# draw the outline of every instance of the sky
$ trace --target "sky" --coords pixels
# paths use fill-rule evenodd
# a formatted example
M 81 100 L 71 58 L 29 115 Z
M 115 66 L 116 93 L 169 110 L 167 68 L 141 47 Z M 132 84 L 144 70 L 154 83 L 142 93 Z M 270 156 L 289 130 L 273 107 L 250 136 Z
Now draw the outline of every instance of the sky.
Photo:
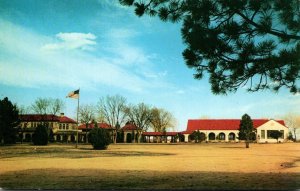
M 154 17 L 144 16 L 140 18 L 135 15 L 133 8 L 121 6 L 117 0 L 91 0 L 87 1 L 79 0 L 0 0 L 0 99 L 7 97 L 14 103 L 20 106 L 29 106 L 38 98 L 61 98 L 65 103 L 64 114 L 76 120 L 77 100 L 65 98 L 69 92 L 80 88 L 80 104 L 92 104 L 96 105 L 100 98 L 109 95 L 120 95 L 126 98 L 128 103 L 137 104 L 143 102 L 151 106 L 165 109 L 172 113 L 177 121 L 175 130 L 182 131 L 186 129 L 188 119 L 209 118 L 224 119 L 229 118 L 240 119 L 245 112 L 253 118 L 267 118 L 278 119 L 290 112 L 298 113 L 300 106 L 300 96 L 291 94 L 288 90 L 283 88 L 277 93 L 270 91 L 263 91 L 252 93 L 247 92 L 245 88 L 240 88 L 237 92 L 226 95 L 214 95 L 211 90 L 207 74 L 201 81 L 193 78 L 194 71 L 186 66 L 182 56 L 185 45 L 182 40 L 180 31 L 181 27 L 180 23 L 165 23 Z

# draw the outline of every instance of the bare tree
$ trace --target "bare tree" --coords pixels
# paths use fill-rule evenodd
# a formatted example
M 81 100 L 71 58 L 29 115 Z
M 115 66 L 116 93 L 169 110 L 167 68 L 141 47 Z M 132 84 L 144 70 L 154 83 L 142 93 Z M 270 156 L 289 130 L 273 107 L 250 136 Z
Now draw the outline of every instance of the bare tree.
M 140 142 L 141 136 L 143 131 L 147 131 L 148 127 L 149 128 L 152 118 L 152 112 L 150 106 L 147 105 L 143 103 L 139 103 L 138 105 L 131 105 L 127 107 L 126 107 L 125 111 L 130 120 L 137 126 L 138 143 Z
M 297 129 L 299 129 L 300 127 L 300 116 L 295 114 L 296 113 L 292 113 L 290 112 L 286 114 L 283 118 L 285 121 L 286 126 L 290 129 L 291 132 L 293 132 L 295 142 L 297 139 Z
M 29 114 L 31 111 L 31 107 L 29 106 L 20 105 L 19 107 L 17 104 L 17 108 L 19 112 L 19 115 Z
M 119 95 L 112 96 L 100 97 L 98 104 L 97 105 L 97 109 L 100 117 L 112 127 L 115 128 L 113 139 L 115 144 L 117 140 L 117 133 L 121 126 L 125 121 L 126 113 L 125 115 L 124 110 L 126 106 L 126 98 L 123 97 Z
M 57 99 L 51 98 L 37 98 L 34 103 L 31 105 L 31 109 L 37 114 L 51 114 L 56 115 L 60 112 L 62 111 L 65 106 L 64 102 L 60 99 L 56 98 Z
M 86 128 L 88 128 L 88 124 L 94 120 L 95 118 L 95 107 L 93 105 L 89 104 L 84 104 L 86 105 L 82 105 L 79 107 L 78 116 L 79 114 L 79 119 L 78 119 L 80 122 L 85 124 L 86 126 Z
M 45 98 L 40 98 L 36 99 L 34 103 L 33 103 L 31 107 L 34 113 L 35 112 L 37 114 L 45 114 L 49 113 L 49 109 L 50 103 L 49 99 Z
M 161 108 L 153 108 L 151 112 L 152 112 L 151 123 L 151 125 L 154 131 L 157 132 L 164 132 L 168 129 L 166 128 L 173 128 L 175 124 L 175 119 L 173 115 L 169 112 Z
M 64 109 L 65 105 L 65 103 L 60 99 L 56 98 L 56 99 L 51 98 L 47 99 L 49 100 L 49 113 L 55 115 L 56 115 Z

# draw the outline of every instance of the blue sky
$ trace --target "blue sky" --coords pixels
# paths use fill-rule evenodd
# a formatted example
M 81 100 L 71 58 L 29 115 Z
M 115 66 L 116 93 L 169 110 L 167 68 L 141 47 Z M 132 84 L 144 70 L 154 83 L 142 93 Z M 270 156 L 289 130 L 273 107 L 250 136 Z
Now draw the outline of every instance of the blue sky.
M 75 118 L 77 100 L 64 98 L 69 92 L 80 88 L 80 104 L 96 104 L 101 96 L 120 94 L 127 98 L 127 102 L 135 104 L 142 102 L 154 106 L 164 108 L 171 112 L 177 120 L 176 130 L 185 130 L 188 119 L 200 118 L 204 116 L 212 118 L 240 118 L 244 113 L 248 113 L 252 118 L 279 118 L 289 112 L 297 112 L 300 107 L 300 95 L 292 95 L 285 89 L 281 89 L 279 93 L 265 91 L 254 93 L 248 93 L 243 87 L 235 93 L 222 96 L 212 94 L 207 76 L 201 81 L 193 79 L 193 70 L 186 67 L 181 54 L 185 47 L 181 40 L 180 29 L 180 24 L 165 23 L 156 18 L 145 16 L 141 18 L 136 17 L 132 9 L 118 4 L 118 0 L 74 0 L 70 1 L 66 0 L 0 0 L 0 98 L 8 97 L 11 101 L 20 105 L 29 106 L 38 98 L 60 98 L 66 102 L 65 115 Z

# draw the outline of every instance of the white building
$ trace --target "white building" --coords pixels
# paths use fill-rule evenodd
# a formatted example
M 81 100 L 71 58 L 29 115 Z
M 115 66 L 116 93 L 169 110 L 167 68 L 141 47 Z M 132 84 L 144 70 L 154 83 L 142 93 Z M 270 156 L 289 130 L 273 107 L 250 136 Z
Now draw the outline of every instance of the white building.
M 205 141 L 210 142 L 239 142 L 238 136 L 240 123 L 241 119 L 195 119 L 193 120 L 189 120 L 188 122 L 186 131 L 181 132 L 184 136 L 185 143 L 192 141 L 191 134 L 195 131 L 199 130 L 201 134 L 205 139 Z M 270 133 L 273 131 L 279 131 L 283 133 L 282 135 L 277 141 L 281 142 L 287 141 L 288 135 L 288 129 L 285 125 L 284 120 L 253 119 L 253 125 L 256 130 L 255 134 L 257 143 L 268 143 L 277 142 L 276 139 L 270 137 Z

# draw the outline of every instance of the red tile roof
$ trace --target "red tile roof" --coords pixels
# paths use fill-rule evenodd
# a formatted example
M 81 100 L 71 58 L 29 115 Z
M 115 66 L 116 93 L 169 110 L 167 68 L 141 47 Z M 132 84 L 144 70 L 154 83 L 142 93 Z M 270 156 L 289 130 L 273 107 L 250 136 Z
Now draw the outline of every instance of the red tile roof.
M 192 132 L 196 130 L 238 130 L 239 128 L 240 123 L 240 119 L 196 119 L 192 120 L 188 120 L 187 129 L 187 130 L 182 133 L 188 133 Z M 252 119 L 254 128 L 257 128 L 270 120 L 267 119 Z M 285 126 L 285 124 L 283 120 L 274 120 L 277 122 Z
M 124 130 L 128 130 L 126 131 L 131 130 L 137 130 L 138 129 L 137 126 L 131 123 L 127 123 L 124 127 L 121 128 Z
M 74 124 L 78 123 L 74 120 L 70 118 L 65 116 L 61 116 L 60 118 L 59 116 L 59 122 L 62 123 L 76 123 Z
M 75 123 L 77 122 L 68 117 L 64 116 L 59 116 L 59 117 L 55 115 L 51 114 L 25 114 L 23 115 L 19 115 L 20 122 L 21 121 L 31 122 L 47 121 L 65 123 Z
M 57 115 L 47 114 L 46 115 L 40 114 L 22 114 L 24 115 L 19 115 L 19 117 L 20 121 L 24 121 L 29 122 L 34 121 L 32 122 L 39 121 L 50 121 L 55 122 L 53 121 L 57 122 L 59 121 L 59 117 L 55 116 Z
M 109 129 L 113 129 L 109 124 L 105 123 L 97 123 L 98 127 L 100 128 Z M 78 126 L 78 129 L 87 129 L 86 126 L 86 124 L 80 124 L 82 125 Z M 88 125 L 88 129 L 90 129 L 94 128 L 94 123 L 89 123 Z

